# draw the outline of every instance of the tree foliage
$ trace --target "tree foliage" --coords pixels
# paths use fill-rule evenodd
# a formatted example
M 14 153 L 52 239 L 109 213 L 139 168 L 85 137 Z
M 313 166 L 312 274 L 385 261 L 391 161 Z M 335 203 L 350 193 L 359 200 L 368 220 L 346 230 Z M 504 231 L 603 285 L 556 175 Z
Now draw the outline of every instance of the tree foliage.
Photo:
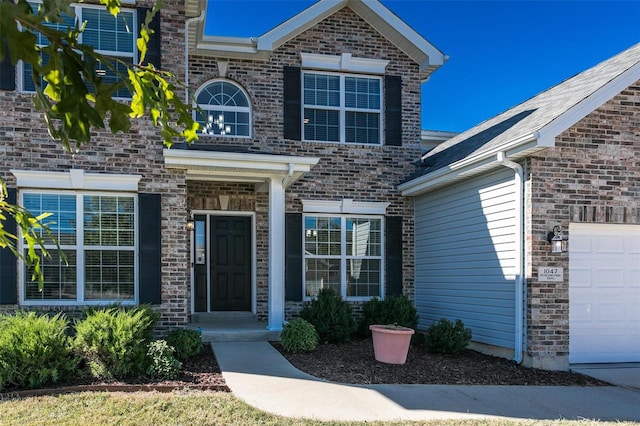
M 146 16 L 137 38 L 138 62 L 133 64 L 96 52 L 92 46 L 79 42 L 86 24 L 76 21 L 72 0 L 42 0 L 35 11 L 26 0 L 0 0 L 0 61 L 8 56 L 14 65 L 20 61 L 30 66 L 35 87 L 34 107 L 43 114 L 50 135 L 67 151 L 76 152 L 84 145 L 91 142 L 92 130 L 108 128 L 113 134 L 129 131 L 133 120 L 146 117 L 157 127 L 165 145 L 170 146 L 175 139 L 191 142 L 197 139 L 198 123 L 193 120 L 190 107 L 177 96 L 177 90 L 183 86 L 172 73 L 157 69 L 146 61 L 147 45 L 153 32 L 148 25 L 163 6 L 163 0 L 156 1 Z M 6 186 L 0 177 L 0 248 L 7 248 L 33 268 L 35 278 L 43 282 L 38 253 L 47 256 L 41 234 L 49 231 L 43 220 L 47 215 L 35 217 L 26 210 L 6 202 Z M 26 249 L 24 254 L 17 251 L 18 237 L 5 229 L 4 224 L 9 217 L 14 219 L 24 238 Z M 120 0 L 100 0 L 101 4 L 116 18 L 120 12 Z M 96 71 L 98 63 L 119 77 L 115 83 L 106 81 Z M 115 98 L 115 94 L 125 88 L 131 93 L 131 100 L 127 102 Z M 38 33 L 46 38 L 48 43 L 44 46 L 37 45 Z M 74 24 L 70 26 L 51 24 L 68 22 L 70 17 Z
M 51 23 L 64 23 L 66 18 L 76 16 L 70 0 L 44 0 L 35 11 L 26 0 L 11 1 L 1 0 L 0 5 L 0 37 L 4 42 L 0 44 L 0 61 L 8 54 L 14 65 L 21 61 L 30 65 L 35 86 L 34 106 L 43 113 L 50 135 L 61 143 L 65 150 L 77 151 L 82 145 L 91 141 L 91 130 L 109 128 L 113 134 L 130 130 L 132 119 L 148 116 L 154 125 L 159 127 L 164 143 L 170 146 L 176 137 L 190 142 L 197 139 L 198 124 L 193 120 L 190 109 L 175 92 L 181 85 L 172 73 L 157 69 L 145 60 L 149 38 L 153 31 L 149 27 L 150 22 L 163 5 L 163 1 L 157 1 L 148 13 L 136 42 L 140 59 L 134 64 L 96 52 L 93 47 L 78 41 L 86 25 L 76 20 L 74 26 L 61 30 L 51 27 Z M 118 82 L 108 82 L 96 71 L 98 62 L 119 77 Z M 109 12 L 117 17 L 120 10 L 120 0 L 101 0 Z M 125 88 L 133 95 L 129 103 L 114 99 L 115 93 Z M 39 48 L 37 43 L 37 32 L 47 38 L 48 44 Z M 49 59 L 45 63 L 42 59 L 43 55 Z

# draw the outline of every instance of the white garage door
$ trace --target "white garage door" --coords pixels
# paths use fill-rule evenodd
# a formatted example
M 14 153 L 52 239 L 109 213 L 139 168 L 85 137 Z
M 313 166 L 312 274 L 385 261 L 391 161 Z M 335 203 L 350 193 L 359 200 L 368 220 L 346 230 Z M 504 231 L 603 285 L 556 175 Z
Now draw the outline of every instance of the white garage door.
M 590 224 L 570 224 L 569 259 L 570 350 L 569 361 L 573 363 L 640 362 L 640 225 Z

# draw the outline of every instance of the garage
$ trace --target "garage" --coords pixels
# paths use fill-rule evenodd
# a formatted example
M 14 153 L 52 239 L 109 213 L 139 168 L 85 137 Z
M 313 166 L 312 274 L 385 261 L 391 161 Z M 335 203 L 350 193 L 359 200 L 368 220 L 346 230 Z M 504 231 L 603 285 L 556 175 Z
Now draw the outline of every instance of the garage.
M 571 364 L 590 363 L 640 362 L 640 225 L 597 224 L 571 223 L 569 230 L 569 327 L 570 331 L 569 360 Z

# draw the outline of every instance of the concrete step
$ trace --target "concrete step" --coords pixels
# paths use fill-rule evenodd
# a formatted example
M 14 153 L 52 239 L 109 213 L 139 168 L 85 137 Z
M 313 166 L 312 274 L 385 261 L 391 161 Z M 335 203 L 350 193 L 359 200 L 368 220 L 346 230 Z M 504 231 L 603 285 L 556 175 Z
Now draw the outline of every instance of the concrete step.
M 192 315 L 192 322 L 188 327 L 200 331 L 203 342 L 245 342 L 268 341 L 280 341 L 280 331 L 272 331 L 267 329 L 267 323 L 258 321 L 254 314 L 247 312 L 215 312 L 213 313 L 197 313 Z

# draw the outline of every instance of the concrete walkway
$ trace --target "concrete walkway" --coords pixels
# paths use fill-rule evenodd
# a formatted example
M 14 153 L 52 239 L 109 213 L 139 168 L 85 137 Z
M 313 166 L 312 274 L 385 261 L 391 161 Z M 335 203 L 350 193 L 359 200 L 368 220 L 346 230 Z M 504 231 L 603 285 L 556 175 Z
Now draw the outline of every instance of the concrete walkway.
M 366 386 L 337 384 L 318 379 L 296 369 L 267 342 L 215 342 L 212 346 L 226 382 L 234 395 L 260 410 L 287 417 L 335 421 L 368 421 L 417 420 L 499 418 L 554 420 L 561 419 L 586 419 L 640 421 L 640 392 L 615 386 L 607 387 L 478 386 L 444 385 L 374 385 Z

